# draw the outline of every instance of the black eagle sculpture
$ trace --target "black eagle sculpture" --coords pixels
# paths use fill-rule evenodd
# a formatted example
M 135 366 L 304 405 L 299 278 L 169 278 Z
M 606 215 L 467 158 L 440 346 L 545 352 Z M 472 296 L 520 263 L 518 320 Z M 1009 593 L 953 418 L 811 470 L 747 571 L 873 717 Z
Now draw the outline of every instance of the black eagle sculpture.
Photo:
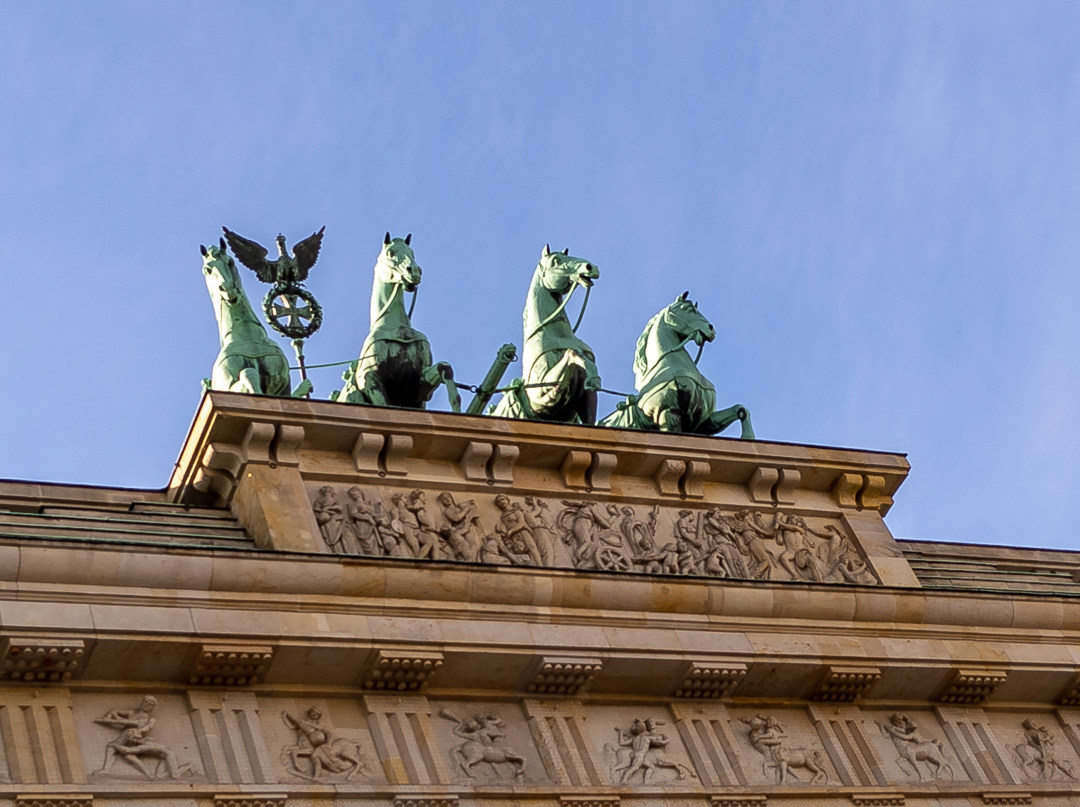
M 325 225 L 316 233 L 296 244 L 291 256 L 288 251 L 285 237 L 280 234 L 275 238 L 280 256 L 274 260 L 267 260 L 268 250 L 258 243 L 243 237 L 225 227 L 223 229 L 226 241 L 239 261 L 254 272 L 260 281 L 272 284 L 276 287 L 295 286 L 304 281 L 319 256 Z

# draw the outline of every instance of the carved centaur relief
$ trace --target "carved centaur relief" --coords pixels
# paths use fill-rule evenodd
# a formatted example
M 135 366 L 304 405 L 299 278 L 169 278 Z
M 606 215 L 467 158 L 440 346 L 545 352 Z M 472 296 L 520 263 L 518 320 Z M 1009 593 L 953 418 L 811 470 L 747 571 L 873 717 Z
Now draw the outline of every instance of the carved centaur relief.
M 363 760 L 361 748 L 357 742 L 338 735 L 317 706 L 310 706 L 302 716 L 295 716 L 286 711 L 281 712 L 282 721 L 295 733 L 295 743 L 282 749 L 282 761 L 289 774 L 311 781 L 350 781 L 357 775 L 370 773 Z
M 804 775 L 809 775 L 809 784 L 830 784 L 824 751 L 810 746 L 797 746 L 789 742 L 789 737 L 780 721 L 773 716 L 758 715 L 750 718 L 739 718 L 748 728 L 748 739 L 751 746 L 762 758 L 762 773 L 766 776 L 773 776 L 776 784 L 781 785 L 805 782 Z
M 946 757 L 944 744 L 937 738 L 928 739 L 919 732 L 918 726 L 907 714 L 893 713 L 887 722 L 877 722 L 882 735 L 891 741 L 896 752 L 896 760 L 899 766 L 904 772 L 921 781 L 944 779 L 953 780 L 954 772 Z
M 166 743 L 157 740 L 154 735 L 156 720 L 154 713 L 157 706 L 157 698 L 148 694 L 134 709 L 112 709 L 100 718 L 94 719 L 94 723 L 117 732 L 113 738 L 106 743 L 102 767 L 94 773 L 101 776 L 131 775 L 133 771 L 148 779 L 176 779 L 193 774 L 193 765 L 180 760 L 176 750 Z
M 665 725 L 665 721 L 651 718 L 635 718 L 628 727 L 616 727 L 617 746 L 606 745 L 605 749 L 611 761 L 611 780 L 621 784 L 634 783 L 649 784 L 658 773 L 673 773 L 676 780 L 697 779 L 697 774 L 688 766 L 668 756 L 665 751 L 670 744 L 669 738 L 658 730 L 659 726 Z
M 837 521 L 776 512 L 708 510 L 606 503 L 590 499 L 548 501 L 538 497 L 514 497 L 504 493 L 470 497 L 449 492 L 324 485 L 312 490 L 313 512 L 328 551 L 339 554 L 400 557 L 521 566 L 550 567 L 759 580 L 769 579 L 832 583 L 877 584 L 875 577 Z

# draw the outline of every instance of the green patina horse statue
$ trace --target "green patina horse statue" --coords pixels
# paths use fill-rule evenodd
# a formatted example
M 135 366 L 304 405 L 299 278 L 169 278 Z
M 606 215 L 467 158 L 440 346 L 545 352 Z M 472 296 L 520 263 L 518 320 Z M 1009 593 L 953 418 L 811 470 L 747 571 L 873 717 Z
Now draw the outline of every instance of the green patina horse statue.
M 592 349 L 575 335 L 576 326 L 572 328 L 565 309 L 573 290 L 580 286 L 589 289 L 600 275 L 598 268 L 587 260 L 569 256 L 567 251 L 553 252 L 545 245 L 530 285 L 524 310 L 523 378 L 515 380 L 491 413 L 495 416 L 564 422 L 596 423 L 597 391 L 601 385 Z
M 243 290 L 238 270 L 222 239 L 217 246 L 199 246 L 203 257 L 203 272 L 218 323 L 221 348 L 213 367 L 211 378 L 203 380 L 204 389 L 240 392 L 265 395 L 301 397 L 311 393 L 311 381 L 306 380 L 292 392 L 288 360 L 284 352 L 268 335 L 263 325 L 257 318 Z
M 685 348 L 691 340 L 700 347 L 715 339 L 716 330 L 684 293 L 650 320 L 637 342 L 634 361 L 635 387 L 638 392 L 601 421 L 602 426 L 710 435 L 719 433 L 737 420 L 742 422 L 742 439 L 754 439 L 749 410 L 740 404 L 715 412 L 716 389 L 701 373 Z
M 387 231 L 374 271 L 374 281 L 370 304 L 370 330 L 356 361 L 343 376 L 345 385 L 333 400 L 351 403 L 423 409 L 439 385 L 445 385 L 452 411 L 460 412 L 461 399 L 453 379 L 453 369 L 447 361 L 433 364 L 430 345 L 425 335 L 413 328 L 404 304 L 405 292 L 416 292 L 421 282 L 422 271 L 411 247 L 411 233 L 405 238 L 392 238 Z

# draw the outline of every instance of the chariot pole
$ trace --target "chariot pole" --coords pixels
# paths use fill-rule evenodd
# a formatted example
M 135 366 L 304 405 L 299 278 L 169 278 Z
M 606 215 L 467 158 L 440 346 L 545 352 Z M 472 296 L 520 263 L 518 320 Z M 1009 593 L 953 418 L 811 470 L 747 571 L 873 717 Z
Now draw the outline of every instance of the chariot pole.
M 484 379 L 478 387 L 476 393 L 467 410 L 467 414 L 479 415 L 492 398 L 510 364 L 517 360 L 517 349 L 515 344 L 508 343 L 499 348 L 496 358 Z

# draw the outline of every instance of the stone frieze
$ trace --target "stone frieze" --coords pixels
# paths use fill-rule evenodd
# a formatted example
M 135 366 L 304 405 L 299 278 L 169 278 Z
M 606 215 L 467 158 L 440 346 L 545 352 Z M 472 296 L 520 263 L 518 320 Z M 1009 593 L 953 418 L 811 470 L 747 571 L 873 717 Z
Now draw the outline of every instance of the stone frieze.
M 717 507 L 619 504 L 590 498 L 558 499 L 497 493 L 465 495 L 447 491 L 361 485 L 310 485 L 312 511 L 327 551 L 335 554 L 620 572 L 687 575 L 748 580 L 775 580 L 870 585 L 879 583 L 839 520 L 761 509 L 736 510 Z

